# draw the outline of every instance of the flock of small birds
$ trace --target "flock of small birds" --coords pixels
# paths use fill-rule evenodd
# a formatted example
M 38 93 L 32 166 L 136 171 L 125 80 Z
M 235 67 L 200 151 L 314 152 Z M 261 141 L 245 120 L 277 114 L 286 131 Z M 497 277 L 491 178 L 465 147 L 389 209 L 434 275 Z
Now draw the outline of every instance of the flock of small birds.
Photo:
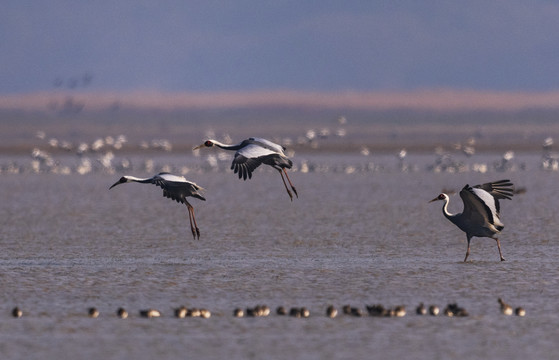
M 27 173 L 50 173 L 64 175 L 76 174 L 83 175 L 96 172 L 111 174 L 128 171 L 161 172 L 169 172 L 185 175 L 190 172 L 225 171 L 228 167 L 229 157 L 222 153 L 208 154 L 203 162 L 190 166 L 177 166 L 173 164 L 158 164 L 154 159 L 146 158 L 138 164 L 123 154 L 118 155 L 123 149 L 138 148 L 141 152 L 145 150 L 167 152 L 173 151 L 173 144 L 167 139 L 140 140 L 139 144 L 131 144 L 126 135 L 100 137 L 90 142 L 74 142 L 50 137 L 43 131 L 38 131 L 35 137 L 43 143 L 31 150 L 31 164 L 23 164 L 13 161 L 0 165 L 0 173 L 12 174 Z M 434 161 L 426 165 L 425 171 L 436 173 L 451 173 L 474 172 L 485 173 L 489 171 L 505 172 L 510 171 L 525 170 L 525 164 L 516 162 L 514 151 L 507 151 L 498 159 L 491 163 L 479 163 L 463 160 L 475 156 L 475 138 L 469 138 L 462 143 L 450 144 L 450 149 L 439 147 L 434 150 Z M 355 165 L 336 165 L 311 162 L 303 160 L 293 166 L 292 171 L 309 172 L 341 172 L 349 174 L 367 172 L 381 172 L 393 169 L 393 165 L 386 165 L 369 162 Z M 317 149 L 319 143 L 331 137 L 344 137 L 346 132 L 340 131 L 333 132 L 326 129 L 318 130 L 312 129 L 296 140 L 289 138 L 273 139 L 284 146 L 290 147 L 295 144 Z M 550 137 L 543 141 L 540 168 L 547 171 L 559 171 L 559 153 L 552 150 L 554 140 Z M 419 172 L 421 167 L 410 162 L 405 148 L 395 153 L 396 167 L 401 172 Z M 64 164 L 63 160 L 52 155 L 51 151 L 66 154 L 76 154 L 78 161 L 71 164 Z M 364 145 L 358 152 L 365 157 L 371 156 L 371 151 Z M 232 138 L 225 133 L 222 137 L 227 144 Z M 206 137 L 213 138 L 214 133 L 210 132 Z M 295 154 L 291 151 L 286 154 L 291 157 Z
M 364 309 L 348 305 L 344 305 L 341 310 L 344 315 L 358 317 L 368 316 L 377 317 L 403 317 L 407 315 L 406 305 L 400 305 L 392 307 L 386 307 L 381 304 L 374 304 L 372 305 L 366 305 Z M 449 317 L 465 317 L 469 316 L 468 311 L 456 303 L 450 303 L 441 311 L 437 305 L 426 306 L 421 302 L 415 309 L 415 313 L 420 316 L 427 315 L 436 316 L 443 315 Z M 269 306 L 265 305 L 255 305 L 257 306 L 245 308 L 235 308 L 232 315 L 237 318 L 250 317 L 268 317 L 272 312 Z M 211 312 L 203 308 L 188 308 L 184 305 L 174 309 L 174 317 L 179 318 L 202 318 L 207 319 L 211 317 Z M 289 309 L 283 306 L 277 306 L 275 313 L 279 316 L 289 316 L 297 318 L 307 318 L 311 316 L 310 310 L 305 307 L 293 307 Z M 501 297 L 497 299 L 500 307 L 500 312 L 504 315 L 516 315 L 522 317 L 526 316 L 526 310 L 522 307 L 518 307 L 514 308 L 510 305 L 504 302 Z M 143 318 L 157 318 L 163 315 L 158 309 L 141 309 L 137 314 Z M 330 305 L 326 308 L 325 315 L 330 318 L 336 318 L 339 313 L 337 308 L 334 305 Z M 100 314 L 99 310 L 94 307 L 87 308 L 87 316 L 91 318 L 98 318 Z M 118 318 L 125 319 L 129 317 L 128 311 L 121 307 L 115 312 Z M 11 313 L 13 317 L 18 318 L 22 317 L 25 313 L 18 307 L 14 307 Z

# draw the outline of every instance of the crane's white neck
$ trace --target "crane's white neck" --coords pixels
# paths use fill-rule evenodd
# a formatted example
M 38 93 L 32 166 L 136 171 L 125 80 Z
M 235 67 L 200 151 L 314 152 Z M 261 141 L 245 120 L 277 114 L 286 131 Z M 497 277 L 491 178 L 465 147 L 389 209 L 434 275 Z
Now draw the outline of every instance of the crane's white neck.
M 140 178 L 132 176 L 126 175 L 124 176 L 123 176 L 127 181 L 128 182 L 138 182 L 147 180 L 147 178 Z
M 442 211 L 445 217 L 449 218 L 449 219 L 453 217 L 454 215 L 455 214 L 451 214 L 448 210 L 449 199 L 448 195 L 444 194 L 444 204 L 442 208 Z
M 216 140 L 211 139 L 210 141 L 212 142 L 214 146 L 216 146 L 225 150 L 237 150 L 241 147 L 242 143 L 242 142 L 238 144 L 224 144 Z

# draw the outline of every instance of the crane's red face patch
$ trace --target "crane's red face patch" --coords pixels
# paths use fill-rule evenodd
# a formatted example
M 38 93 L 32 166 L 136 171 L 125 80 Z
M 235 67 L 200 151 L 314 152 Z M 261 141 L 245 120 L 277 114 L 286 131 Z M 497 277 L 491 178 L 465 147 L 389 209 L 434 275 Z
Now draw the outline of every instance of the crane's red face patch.
M 440 194 L 435 198 L 429 201 L 430 202 L 432 202 L 440 200 L 445 200 L 445 196 L 447 196 L 443 193 Z
M 207 141 L 206 140 L 204 144 L 206 147 L 210 147 L 214 145 L 212 141 L 208 140 Z

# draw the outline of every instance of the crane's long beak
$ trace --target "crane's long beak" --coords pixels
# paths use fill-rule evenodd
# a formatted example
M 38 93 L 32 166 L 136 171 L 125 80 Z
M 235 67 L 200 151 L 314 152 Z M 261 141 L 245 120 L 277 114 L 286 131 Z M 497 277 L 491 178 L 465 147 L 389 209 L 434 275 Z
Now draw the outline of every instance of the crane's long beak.
M 193 150 L 197 150 L 204 147 L 205 145 L 206 144 L 201 144 L 201 145 L 194 147 Z
M 116 185 L 124 183 L 126 181 L 122 181 L 122 178 L 117 181 L 117 182 L 110 186 L 109 190 L 116 186 Z
M 439 200 L 437 196 L 436 198 L 433 199 L 428 202 L 429 203 Z

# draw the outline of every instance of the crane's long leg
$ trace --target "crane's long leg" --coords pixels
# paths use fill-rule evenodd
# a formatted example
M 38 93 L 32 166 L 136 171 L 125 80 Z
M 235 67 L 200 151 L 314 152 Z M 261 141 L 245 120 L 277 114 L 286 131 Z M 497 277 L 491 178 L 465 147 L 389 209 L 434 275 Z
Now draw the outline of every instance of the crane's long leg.
M 465 258 L 464 257 L 464 262 L 466 262 L 469 256 L 470 252 L 470 246 L 471 236 L 467 235 L 467 250 Z
M 499 252 L 500 258 L 501 261 L 505 261 L 505 259 L 502 254 L 500 244 L 500 242 L 498 238 L 496 239 L 494 240 L 496 240 Z
M 194 239 L 196 239 L 196 233 L 194 229 L 193 221 L 192 220 L 192 216 L 191 212 L 190 207 L 186 207 L 188 208 L 189 219 L 190 223 L 191 231 L 193 235 Z
M 197 226 L 194 214 L 194 209 L 188 202 L 184 203 L 186 204 L 189 214 L 189 218 L 191 230 L 193 235 L 194 239 L 198 238 L 199 240 L 200 236 L 200 232 Z
M 278 170 L 280 173 L 280 175 L 284 184 L 285 188 L 287 192 L 290 197 L 291 201 L 293 200 L 293 197 L 291 192 L 287 186 L 287 182 L 286 184 L 284 177 L 283 176 L 282 170 Z
M 298 199 L 298 195 L 296 190 L 289 178 L 285 168 L 283 168 L 283 172 L 284 172 L 287 179 L 293 191 L 297 197 Z

